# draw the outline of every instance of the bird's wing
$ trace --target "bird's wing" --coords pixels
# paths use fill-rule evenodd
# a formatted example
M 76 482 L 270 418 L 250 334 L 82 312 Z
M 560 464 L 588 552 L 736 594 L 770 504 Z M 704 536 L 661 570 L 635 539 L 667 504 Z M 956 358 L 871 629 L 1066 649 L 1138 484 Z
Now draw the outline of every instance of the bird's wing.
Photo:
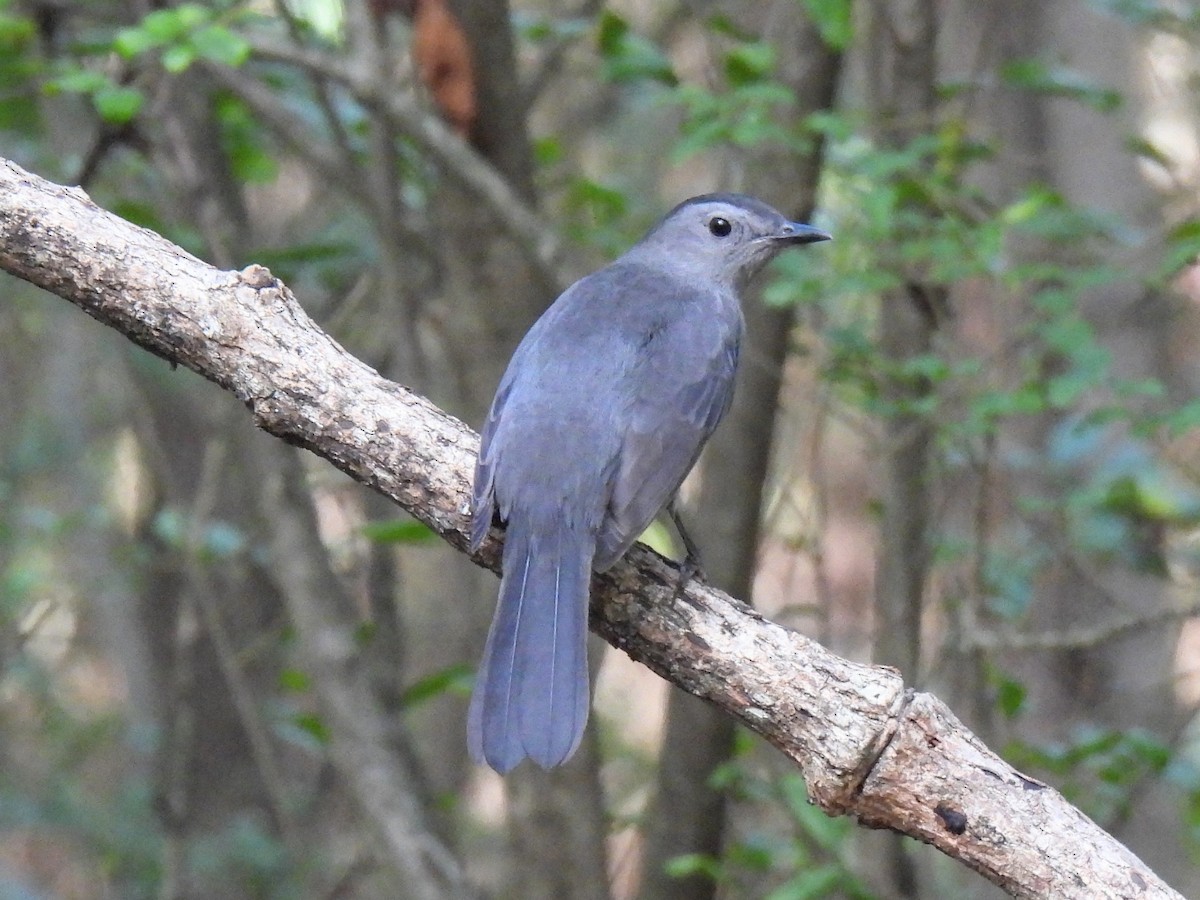
M 524 432 L 546 426 L 545 419 L 553 410 L 568 417 L 576 405 L 581 409 L 595 397 L 580 397 L 579 384 L 612 383 L 615 353 L 603 345 L 606 331 L 596 329 L 588 318 L 604 314 L 603 308 L 594 309 L 613 293 L 611 266 L 575 283 L 533 324 L 515 351 L 502 378 L 483 426 L 474 480 L 471 547 L 474 551 L 483 543 L 498 508 L 502 516 L 507 516 L 506 502 L 512 501 L 513 487 L 522 483 L 520 471 L 538 467 L 539 456 L 556 443 Z M 516 412 L 516 435 L 512 433 L 513 422 L 503 423 L 507 408 L 521 406 L 525 407 Z M 497 478 L 503 483 L 506 477 L 500 470 L 508 473 L 508 500 L 502 487 L 497 498 Z M 500 431 L 506 431 L 505 437 L 495 440 Z M 501 447 L 508 457 L 501 462 Z M 531 483 L 541 483 L 538 479 L 524 479 Z
M 703 446 L 729 408 L 732 398 L 741 329 L 718 328 L 710 318 L 681 320 L 652 338 L 642 357 L 644 365 L 637 374 L 631 413 L 621 446 L 618 471 L 599 538 L 595 567 L 599 572 L 614 564 L 669 502 L 696 461 Z
M 496 460 L 492 440 L 513 384 L 516 369 L 511 363 L 498 388 L 490 410 L 481 430 L 480 445 L 474 479 L 470 547 L 473 552 L 481 546 L 489 530 L 496 508 L 494 486 Z

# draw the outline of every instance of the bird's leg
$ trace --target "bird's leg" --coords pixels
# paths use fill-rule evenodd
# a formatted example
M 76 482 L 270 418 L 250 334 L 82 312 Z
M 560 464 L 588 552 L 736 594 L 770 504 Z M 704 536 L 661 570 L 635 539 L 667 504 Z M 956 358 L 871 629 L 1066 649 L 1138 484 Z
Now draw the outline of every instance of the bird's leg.
M 681 595 L 688 582 L 694 578 L 703 581 L 707 580 L 701 567 L 698 548 L 683 524 L 676 506 L 676 497 L 667 504 L 666 510 L 684 546 L 685 552 L 685 558 L 680 565 L 680 575 L 674 596 L 675 600 Z

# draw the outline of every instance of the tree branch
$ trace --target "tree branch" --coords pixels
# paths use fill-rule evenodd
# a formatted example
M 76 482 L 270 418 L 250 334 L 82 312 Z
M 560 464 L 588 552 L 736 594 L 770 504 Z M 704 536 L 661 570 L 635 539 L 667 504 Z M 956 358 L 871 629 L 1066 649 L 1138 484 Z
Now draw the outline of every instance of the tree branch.
M 251 41 L 255 58 L 260 60 L 291 65 L 343 87 L 362 105 L 381 114 L 434 160 L 445 174 L 471 192 L 479 202 L 494 213 L 497 221 L 531 264 L 543 271 L 546 282 L 564 283 L 563 243 L 559 238 L 492 165 L 436 116 L 428 115 L 411 97 L 389 85 L 380 83 L 374 72 L 321 51 L 255 35 Z
M 1049 787 L 1017 772 L 984 746 L 933 695 L 907 692 L 896 670 L 848 662 L 720 592 L 694 582 L 675 600 L 676 569 L 640 545 L 594 584 L 590 625 L 605 639 L 682 688 L 717 705 L 779 748 L 802 769 L 812 801 L 831 814 L 850 814 L 869 827 L 889 828 L 932 844 L 1022 898 L 1178 898 L 1144 864 Z M 236 272 L 218 271 L 161 238 L 97 208 L 82 191 L 56 186 L 0 160 L 0 268 L 68 300 L 160 357 L 186 366 L 234 394 L 247 406 L 259 428 L 322 456 L 357 480 L 389 496 L 459 549 L 466 549 L 466 514 L 477 437 L 460 422 L 356 360 L 308 318 L 289 290 L 258 265 Z M 474 562 L 497 569 L 499 542 L 494 534 Z

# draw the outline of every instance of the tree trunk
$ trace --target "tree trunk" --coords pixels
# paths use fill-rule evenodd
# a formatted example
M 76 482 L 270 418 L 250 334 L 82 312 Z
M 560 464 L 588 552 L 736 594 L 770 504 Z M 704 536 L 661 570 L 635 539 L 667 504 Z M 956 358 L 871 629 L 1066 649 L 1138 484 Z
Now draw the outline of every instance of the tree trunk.
M 920 684 L 922 611 L 929 572 L 932 499 L 931 466 L 935 424 L 929 416 L 909 411 L 929 394 L 928 383 L 892 374 L 884 376 L 884 396 L 890 408 L 882 424 L 882 479 L 879 553 L 875 585 L 874 662 L 897 667 L 910 683 Z M 899 149 L 936 128 L 937 38 L 939 23 L 934 0 L 894 0 L 871 7 L 867 41 L 868 101 L 882 143 Z M 931 352 L 943 287 L 923 282 L 918 273 L 900 272 L 903 286 L 883 294 L 880 303 L 879 348 L 882 365 L 893 374 L 908 361 Z M 922 896 L 906 841 L 895 835 L 887 837 L 890 882 L 899 897 Z
M 479 428 L 513 350 L 525 332 L 561 289 L 551 273 L 528 264 L 473 195 L 448 182 L 439 191 L 434 218 L 443 269 L 443 289 L 432 306 L 434 320 L 448 325 L 440 335 L 445 354 L 432 394 Z M 546 774 L 529 768 L 506 778 L 512 853 L 508 877 L 517 896 L 535 898 L 565 896 L 606 896 L 608 880 L 605 851 L 608 830 L 593 727 L 582 749 L 564 770 Z M 535 206 L 534 165 L 507 0 L 453 3 L 472 49 L 479 112 L 470 140 L 522 197 Z M 409 598 L 410 608 L 422 608 L 420 629 L 433 639 L 414 643 L 423 669 L 480 657 L 497 594 L 496 580 L 453 559 L 449 550 L 418 550 L 425 571 L 452 572 L 453 603 L 447 604 L 444 576 L 415 580 L 434 589 Z M 437 783 L 448 786 L 447 775 L 455 772 L 460 787 L 469 767 L 465 752 L 465 703 L 455 703 L 453 713 L 421 716 L 429 755 L 441 774 Z
M 783 367 L 788 354 L 794 310 L 769 307 L 756 297 L 745 303 L 746 330 L 733 406 L 705 449 L 695 513 L 686 519 L 701 549 L 704 572 L 713 583 L 739 596 L 751 597 L 761 535 L 763 498 L 767 487 Z M 647 819 L 646 846 L 640 895 L 647 898 L 704 898 L 714 896 L 717 885 L 705 876 L 670 877 L 665 867 L 671 859 L 686 854 L 720 857 L 728 820 L 725 795 L 708 784 L 713 771 L 730 757 L 735 726 L 709 706 L 682 692 L 671 692 L 654 798 Z M 748 30 L 768 36 L 782 63 L 778 76 L 794 91 L 794 103 L 785 113 L 791 126 L 799 129 L 804 118 L 831 105 L 838 78 L 841 57 L 821 40 L 816 28 L 789 3 L 776 3 L 765 16 L 761 10 L 742 9 Z M 807 220 L 813 210 L 821 163 L 820 146 L 807 156 L 759 151 L 749 166 L 743 190 L 767 198 L 800 220 Z

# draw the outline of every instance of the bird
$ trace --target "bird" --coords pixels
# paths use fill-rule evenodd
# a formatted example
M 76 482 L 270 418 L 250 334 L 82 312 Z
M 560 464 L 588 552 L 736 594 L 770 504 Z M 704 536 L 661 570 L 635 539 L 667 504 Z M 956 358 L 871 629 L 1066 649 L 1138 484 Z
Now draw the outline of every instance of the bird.
M 505 526 L 499 598 L 475 680 L 467 720 L 468 749 L 473 760 L 504 775 L 527 758 L 545 770 L 566 762 L 579 747 L 590 708 L 586 635 L 591 574 L 611 568 L 673 499 L 704 445 L 730 406 L 744 325 L 739 295 L 752 277 L 783 248 L 831 239 L 825 231 L 791 220 L 761 200 L 737 193 L 710 193 L 683 200 L 617 260 L 573 283 L 535 322 L 512 355 L 484 423 L 474 479 L 470 547 L 477 552 L 497 520 Z

